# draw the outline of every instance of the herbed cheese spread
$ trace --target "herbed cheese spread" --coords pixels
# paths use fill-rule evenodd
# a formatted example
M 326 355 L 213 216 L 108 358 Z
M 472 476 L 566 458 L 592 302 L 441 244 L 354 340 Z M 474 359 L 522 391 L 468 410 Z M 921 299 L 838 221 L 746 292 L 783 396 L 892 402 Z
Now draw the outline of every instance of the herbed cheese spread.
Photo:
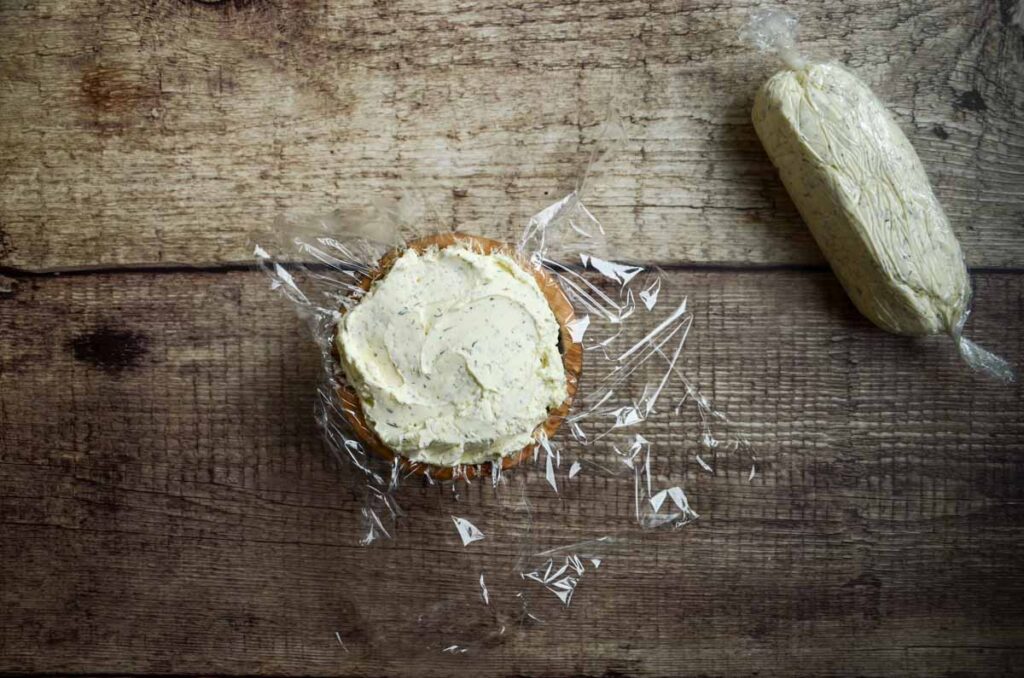
M 517 452 L 531 442 L 533 432 L 567 396 L 566 378 L 558 349 L 559 325 L 535 278 L 504 253 L 483 254 L 462 243 L 440 249 L 406 250 L 390 269 L 340 321 L 336 341 L 344 373 L 358 396 L 366 419 L 384 444 L 411 460 L 441 466 L 483 463 Z
M 876 324 L 891 332 L 913 335 L 953 332 L 964 320 L 971 289 L 959 244 L 912 146 L 880 101 L 860 79 L 836 64 L 812 64 L 801 70 L 784 70 L 771 77 L 756 94 L 752 118 L 757 132 L 793 200 L 845 289 L 859 309 Z

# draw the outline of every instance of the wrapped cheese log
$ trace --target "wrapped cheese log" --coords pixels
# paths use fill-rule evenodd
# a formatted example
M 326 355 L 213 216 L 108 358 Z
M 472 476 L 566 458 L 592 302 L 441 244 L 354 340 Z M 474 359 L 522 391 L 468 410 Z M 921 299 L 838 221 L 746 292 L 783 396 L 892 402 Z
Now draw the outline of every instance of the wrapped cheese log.
M 808 63 L 794 50 L 795 18 L 780 11 L 758 10 L 746 32 L 746 38 L 762 49 L 775 52 L 787 66 L 758 89 L 751 117 L 759 137 L 794 202 L 847 293 L 860 311 L 882 329 L 904 335 L 948 334 L 954 338 L 962 356 L 973 367 L 1007 382 L 1016 378 L 1009 364 L 961 336 L 971 298 L 970 282 L 960 246 L 913 147 L 882 104 L 865 83 L 836 63 Z

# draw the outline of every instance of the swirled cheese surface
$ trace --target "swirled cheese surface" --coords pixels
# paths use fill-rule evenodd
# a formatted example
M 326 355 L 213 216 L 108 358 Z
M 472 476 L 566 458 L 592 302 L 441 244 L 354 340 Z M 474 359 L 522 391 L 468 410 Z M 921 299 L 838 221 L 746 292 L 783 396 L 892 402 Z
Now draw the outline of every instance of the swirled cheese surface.
M 336 341 L 344 373 L 358 395 L 366 420 L 386 445 L 411 460 L 442 466 L 491 462 L 518 451 L 531 442 L 534 431 L 567 396 L 566 378 L 558 348 L 559 325 L 535 278 L 507 254 L 479 252 L 467 244 L 460 243 L 440 249 L 431 248 L 421 253 L 409 248 L 395 262 L 393 266 L 340 321 Z

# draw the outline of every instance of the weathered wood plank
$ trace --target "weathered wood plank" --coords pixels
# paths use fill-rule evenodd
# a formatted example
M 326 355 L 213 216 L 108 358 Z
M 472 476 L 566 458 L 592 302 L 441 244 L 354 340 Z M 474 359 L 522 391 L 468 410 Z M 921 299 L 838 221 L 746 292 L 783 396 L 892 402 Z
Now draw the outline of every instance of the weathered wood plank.
M 322 448 L 310 415 L 318 360 L 294 317 L 256 272 L 25 277 L 0 302 L 0 671 L 31 671 L 339 675 L 718 675 L 769 672 L 781 675 L 1010 674 L 1024 658 L 1024 585 L 1020 580 L 1024 422 L 1021 387 L 1001 387 L 966 374 L 944 341 L 915 342 L 880 333 L 860 318 L 827 274 L 672 272 L 673 289 L 689 292 L 697 314 L 685 365 L 756 446 L 759 472 L 752 481 L 723 454 L 718 477 L 698 473 L 687 444 L 696 423 L 685 416 L 651 435 L 687 472 L 686 488 L 702 519 L 676 532 L 628 532 L 630 542 L 583 582 L 569 611 L 459 657 L 441 653 L 427 642 L 451 636 L 457 641 L 494 621 L 480 600 L 477 578 L 485 570 L 498 595 L 521 524 L 477 483 L 461 499 L 496 525 L 476 550 L 462 548 L 449 521 L 453 499 L 435 489 L 410 485 L 402 495 L 411 517 L 396 541 L 368 549 L 358 548 L 360 504 Z M 585 474 L 554 501 L 540 472 L 522 468 L 511 481 L 531 498 L 538 540 L 625 525 L 632 500 L 632 483 Z M 971 329 L 976 339 L 1020 364 L 1024 355 L 1018 320 L 1024 309 L 1024 278 L 988 273 L 977 277 L 977 306 Z
M 119 265 L 214 264 L 249 260 L 244 234 L 285 209 L 348 206 L 413 185 L 435 200 L 442 223 L 498 238 L 519 232 L 526 217 L 571 187 L 610 104 L 628 116 L 626 141 L 594 174 L 592 202 L 624 257 L 642 261 L 758 264 L 819 263 L 821 259 L 756 140 L 749 118 L 751 95 L 772 67 L 736 39 L 747 8 L 715 1 L 503 2 L 232 0 L 228 2 L 43 0 L 0 5 L 0 265 L 36 270 Z M 1015 268 L 1024 258 L 1024 136 L 1019 125 L 1024 103 L 1022 35 L 1004 1 L 788 3 L 803 19 L 804 46 L 811 55 L 846 61 L 888 101 L 918 148 L 974 266 Z

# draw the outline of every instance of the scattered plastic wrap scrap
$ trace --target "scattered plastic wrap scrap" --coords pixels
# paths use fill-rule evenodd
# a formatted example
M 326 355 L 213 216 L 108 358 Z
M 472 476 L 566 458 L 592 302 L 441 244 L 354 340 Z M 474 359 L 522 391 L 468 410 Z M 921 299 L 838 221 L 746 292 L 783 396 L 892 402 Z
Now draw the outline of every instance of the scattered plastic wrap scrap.
M 586 570 L 582 561 L 575 555 L 564 556 L 564 562 L 556 563 L 553 559 L 549 559 L 542 568 L 521 574 L 523 578 L 540 584 L 557 597 L 565 606 L 569 605 L 576 587 Z
M 463 546 L 467 546 L 476 541 L 484 539 L 485 535 L 474 525 L 469 521 L 463 518 L 453 516 L 453 520 L 460 536 Z

